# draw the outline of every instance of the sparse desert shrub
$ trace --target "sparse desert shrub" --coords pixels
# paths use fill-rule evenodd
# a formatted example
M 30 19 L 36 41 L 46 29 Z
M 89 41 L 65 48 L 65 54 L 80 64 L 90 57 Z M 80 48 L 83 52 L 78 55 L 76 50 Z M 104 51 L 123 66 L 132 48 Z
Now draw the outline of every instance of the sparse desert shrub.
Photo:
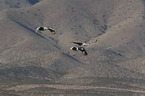
M 93 19 L 93 24 L 98 25 L 99 25 L 99 21 L 95 19 L 94 21 Z
M 102 33 L 105 33 L 105 31 L 102 31 Z
M 33 15 L 38 16 L 36 13 Z
M 145 19 L 145 16 L 142 16 L 143 19 Z
M 99 33 L 98 36 L 102 35 L 102 33 Z
M 103 25 L 105 26 L 101 26 L 101 27 L 104 31 L 107 30 L 107 25 Z
M 83 26 L 79 25 L 80 28 Z

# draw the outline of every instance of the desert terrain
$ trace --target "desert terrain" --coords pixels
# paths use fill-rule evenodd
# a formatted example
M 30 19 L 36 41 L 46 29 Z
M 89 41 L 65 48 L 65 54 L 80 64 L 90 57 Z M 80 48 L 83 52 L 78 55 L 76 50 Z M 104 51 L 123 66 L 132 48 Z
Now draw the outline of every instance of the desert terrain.
M 0 3 L 0 65 L 0 96 L 145 96 L 145 30 L 145 0 L 8 0 L 1 0 Z M 85 56 L 79 51 L 70 51 L 69 48 L 75 46 L 74 41 L 90 43 L 90 45 L 84 47 L 89 55 Z M 56 33 L 55 35 L 51 34 L 48 30 L 41 32 L 35 33 L 36 28 L 40 26 L 51 26 L 55 29 Z

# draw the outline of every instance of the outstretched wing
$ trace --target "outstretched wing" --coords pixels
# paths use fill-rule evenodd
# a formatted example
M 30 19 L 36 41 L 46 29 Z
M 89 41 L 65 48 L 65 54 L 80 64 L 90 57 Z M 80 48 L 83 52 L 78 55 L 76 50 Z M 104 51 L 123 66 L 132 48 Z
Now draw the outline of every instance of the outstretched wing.
M 81 46 L 83 44 L 79 42 L 73 42 L 73 43 L 78 45 Z
M 36 34 L 38 32 L 40 27 L 37 27 L 35 31 Z
M 37 27 L 35 33 L 37 33 L 39 31 L 45 31 L 46 30 L 45 27 Z
M 56 34 L 55 30 L 51 27 L 48 27 L 48 29 L 52 34 Z
M 79 47 L 79 50 L 84 54 L 82 55 L 86 55 L 84 56 L 88 55 L 87 50 L 86 52 L 85 48 L 81 47 Z

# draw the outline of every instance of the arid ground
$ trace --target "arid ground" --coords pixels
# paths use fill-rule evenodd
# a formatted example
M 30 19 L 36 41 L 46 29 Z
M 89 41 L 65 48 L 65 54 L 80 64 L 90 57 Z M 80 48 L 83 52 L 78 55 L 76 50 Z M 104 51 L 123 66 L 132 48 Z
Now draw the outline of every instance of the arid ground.
M 145 26 L 145 0 L 1 0 L 0 3 L 0 71 L 0 96 L 145 96 Z M 71 42 L 76 41 L 89 43 L 90 45 L 84 47 L 89 55 L 85 56 L 79 51 L 71 51 L 69 47 L 77 46 Z M 55 29 L 56 33 L 55 35 L 51 34 L 48 30 L 41 32 L 35 33 L 36 28 L 40 26 L 44 26 L 46 27 L 51 26 Z

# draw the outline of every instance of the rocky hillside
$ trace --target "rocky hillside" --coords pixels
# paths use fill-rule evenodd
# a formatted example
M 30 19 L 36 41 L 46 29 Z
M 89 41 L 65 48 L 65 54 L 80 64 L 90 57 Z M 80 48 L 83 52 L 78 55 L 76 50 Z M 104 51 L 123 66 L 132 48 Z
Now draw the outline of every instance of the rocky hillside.
M 145 32 L 144 28 L 145 24 L 144 4 L 144 0 L 103 0 L 34 0 L 13 0 L 9 1 L 5 0 L 1 0 L 0 7 L 0 30 L 1 28 L 0 35 L 0 79 L 3 80 L 7 79 L 22 80 L 26 78 L 34 79 L 42 81 L 53 81 L 58 83 L 73 84 L 99 84 L 95 82 L 101 80 L 100 78 L 104 78 L 102 84 L 106 80 L 110 78 L 119 78 L 119 82 L 122 80 L 136 80 L 134 81 L 143 80 L 144 82 L 145 72 L 144 68 L 145 66 L 145 59 L 144 61 L 145 53 Z M 80 52 L 76 52 L 70 51 L 70 55 L 68 52 L 70 47 L 74 46 L 73 41 L 87 42 L 91 45 L 84 48 L 88 51 L 88 56 L 84 56 Z M 39 26 L 52 26 L 56 30 L 56 34 L 54 35 L 47 31 L 35 34 L 35 29 Z

